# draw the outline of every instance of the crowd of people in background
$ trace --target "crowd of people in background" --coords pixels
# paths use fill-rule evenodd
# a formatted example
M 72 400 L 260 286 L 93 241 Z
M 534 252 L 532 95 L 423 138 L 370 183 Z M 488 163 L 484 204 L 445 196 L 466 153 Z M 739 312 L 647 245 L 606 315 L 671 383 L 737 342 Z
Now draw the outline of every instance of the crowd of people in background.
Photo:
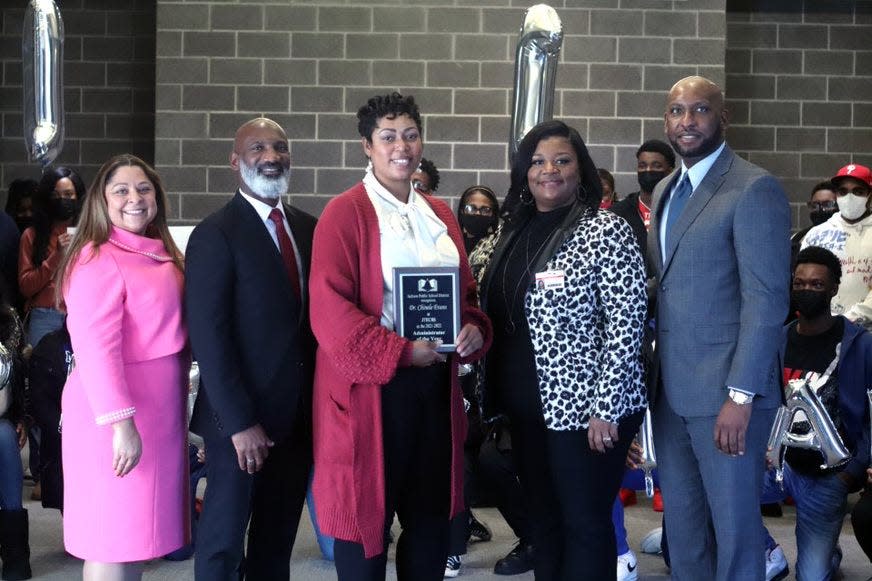
M 230 201 L 195 227 L 184 255 L 169 233 L 167 193 L 156 170 L 134 155 L 117 155 L 103 164 L 89 188 L 73 167 L 50 167 L 39 180 L 11 181 L 0 225 L 0 550 L 3 580 L 32 576 L 20 450 L 28 443 L 33 500 L 63 511 L 65 549 L 82 560 L 85 580 L 139 579 L 149 558 L 195 559 L 196 579 L 285 579 L 306 498 L 320 546 L 342 580 L 384 580 L 389 545 L 395 542 L 398 579 L 433 580 L 460 575 L 468 543 L 491 541 L 491 529 L 472 512 L 475 503 L 495 505 L 518 540 L 492 568 L 498 576 L 534 571 L 538 580 L 637 580 L 638 562 L 627 541 L 622 512 L 641 483 L 642 448 L 634 441 L 648 409 L 657 452 L 654 505 L 664 519 L 642 550 L 662 554 L 676 579 L 781 580 L 791 570 L 781 545 L 762 527 L 761 504 L 791 500 L 796 504 L 796 572 L 799 579 L 830 579 L 841 563 L 840 535 L 849 494 L 863 491 L 851 514 L 860 548 L 872 559 L 872 482 L 868 388 L 872 386 L 872 170 L 849 163 L 812 188 L 807 206 L 811 225 L 790 235 L 789 203 L 778 179 L 733 153 L 726 141 L 727 118 L 721 89 L 707 78 L 689 77 L 676 82 L 665 99 L 665 141 L 651 138 L 635 151 L 638 190 L 621 197 L 610 169 L 597 168 L 578 130 L 560 121 L 544 121 L 525 134 L 512 161 L 505 199 L 481 183 L 460 192 L 440 192 L 440 171 L 424 154 L 421 113 L 413 97 L 396 93 L 371 97 L 356 113 L 365 166 L 361 180 L 329 202 L 318 220 L 286 202 L 291 168 L 289 137 L 277 122 L 261 117 L 240 125 L 229 153 L 237 190 Z M 458 272 L 460 328 L 452 346 L 398 334 L 394 269 L 403 267 L 450 268 Z M 825 465 L 819 451 L 788 447 L 778 467 L 767 466 L 766 446 L 776 412 L 793 388 L 790 379 L 810 385 L 849 455 L 838 466 Z M 189 369 L 195 359 L 200 375 L 196 402 L 188 407 Z M 789 431 L 808 435 L 810 424 L 797 420 Z M 201 506 L 194 499 L 203 476 L 207 482 Z M 454 211 L 444 200 L 459 193 Z M 201 437 L 188 446 L 189 429 Z

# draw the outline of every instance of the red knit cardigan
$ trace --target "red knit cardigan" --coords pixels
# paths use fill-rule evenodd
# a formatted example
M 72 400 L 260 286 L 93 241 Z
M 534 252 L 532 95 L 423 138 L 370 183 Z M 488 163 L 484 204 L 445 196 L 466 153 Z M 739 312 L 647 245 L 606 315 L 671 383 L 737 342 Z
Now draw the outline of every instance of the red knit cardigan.
M 330 201 L 322 214 L 315 231 L 310 275 L 311 325 L 318 342 L 313 399 L 314 471 L 313 489 L 319 525 L 326 534 L 345 540 L 362 544 L 367 559 L 384 551 L 385 496 L 384 456 L 381 409 L 381 387 L 392 379 L 397 368 L 410 363 L 411 342 L 380 325 L 383 300 L 383 282 L 378 218 L 363 185 L 359 184 Z M 484 338 L 484 346 L 468 358 L 450 357 L 452 462 L 451 471 L 451 517 L 462 510 L 463 447 L 467 427 L 457 375 L 458 363 L 480 359 L 490 345 L 492 334 L 489 320 L 477 307 L 475 286 L 464 250 L 462 235 L 453 214 L 445 203 L 429 196 L 427 201 L 446 227 L 460 254 L 461 286 L 466 292 L 461 324 L 471 323 L 479 327 Z

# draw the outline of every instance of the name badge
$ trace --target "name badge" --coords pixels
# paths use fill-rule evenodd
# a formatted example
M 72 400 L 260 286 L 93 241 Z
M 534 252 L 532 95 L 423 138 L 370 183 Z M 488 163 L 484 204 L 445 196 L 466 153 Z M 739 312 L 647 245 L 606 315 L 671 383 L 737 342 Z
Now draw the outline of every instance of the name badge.
M 565 275 L 563 270 L 553 270 L 549 271 L 539 272 L 535 274 L 536 288 L 541 290 L 556 289 L 560 289 L 564 288 L 565 282 Z

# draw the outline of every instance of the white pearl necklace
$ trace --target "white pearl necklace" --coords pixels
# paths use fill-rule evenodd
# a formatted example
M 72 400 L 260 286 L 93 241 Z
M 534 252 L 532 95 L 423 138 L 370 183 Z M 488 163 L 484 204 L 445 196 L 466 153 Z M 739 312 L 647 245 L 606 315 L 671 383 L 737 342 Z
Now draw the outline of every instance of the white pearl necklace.
M 134 247 L 130 246 L 112 238 L 109 238 L 109 242 L 122 249 L 146 256 L 160 262 L 169 262 L 173 260 L 171 256 L 162 255 L 138 249 Z

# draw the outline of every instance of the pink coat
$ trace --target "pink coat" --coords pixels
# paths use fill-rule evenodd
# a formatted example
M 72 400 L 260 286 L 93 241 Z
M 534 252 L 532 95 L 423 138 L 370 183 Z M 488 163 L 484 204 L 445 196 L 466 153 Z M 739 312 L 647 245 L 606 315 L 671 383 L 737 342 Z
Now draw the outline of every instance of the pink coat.
M 121 562 L 159 557 L 183 545 L 187 537 L 186 491 L 187 487 L 185 401 L 187 386 L 186 334 L 182 320 L 182 274 L 169 258 L 161 241 L 113 228 L 108 242 L 97 248 L 86 245 L 73 267 L 63 294 L 68 308 L 67 323 L 77 364 L 64 389 L 62 405 L 62 436 L 65 483 L 64 537 L 67 551 L 81 558 L 98 561 Z M 125 478 L 116 477 L 112 469 L 112 423 L 132 416 L 142 439 L 142 456 L 138 465 Z

